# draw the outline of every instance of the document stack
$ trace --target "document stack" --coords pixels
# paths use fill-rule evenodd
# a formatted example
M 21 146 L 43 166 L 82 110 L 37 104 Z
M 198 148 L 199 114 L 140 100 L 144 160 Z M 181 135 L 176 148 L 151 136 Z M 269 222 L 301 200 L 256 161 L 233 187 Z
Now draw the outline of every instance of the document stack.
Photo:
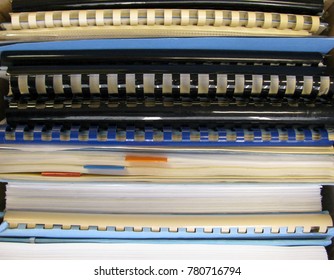
M 4 119 L 0 126 L 0 234 L 0 259 L 305 259 L 332 259 L 334 197 L 334 38 L 330 38 L 332 3 L 319 0 L 218 1 L 214 0 L 78 1 L 66 0 L 30 1 L 15 0 L 1 2 L 0 58 L 1 102 Z

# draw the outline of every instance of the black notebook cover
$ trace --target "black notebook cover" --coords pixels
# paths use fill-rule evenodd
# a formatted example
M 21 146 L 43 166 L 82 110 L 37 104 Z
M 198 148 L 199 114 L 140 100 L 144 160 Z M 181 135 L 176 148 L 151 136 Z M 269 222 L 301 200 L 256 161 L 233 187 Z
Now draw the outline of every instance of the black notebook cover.
M 301 14 L 317 14 L 323 11 L 323 0 L 306 0 L 302 1 L 290 0 L 268 0 L 264 1 L 254 0 L 240 0 L 236 1 L 226 0 L 155 0 L 137 1 L 139 0 L 129 1 L 111 0 L 107 1 L 99 0 L 83 0 L 79 1 L 69 0 L 49 0 L 45 1 L 37 0 L 32 1 L 20 0 L 13 0 L 12 7 L 14 12 L 35 11 L 69 10 L 86 9 L 99 9 L 122 8 L 194 8 L 211 9 L 265 11 Z

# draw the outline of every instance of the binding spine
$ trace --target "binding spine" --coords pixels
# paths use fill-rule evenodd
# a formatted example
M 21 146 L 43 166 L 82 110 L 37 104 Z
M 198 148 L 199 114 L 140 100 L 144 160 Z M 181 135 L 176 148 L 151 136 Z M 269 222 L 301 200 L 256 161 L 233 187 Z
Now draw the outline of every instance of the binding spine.
M 303 233 L 327 233 L 328 229 L 332 227 L 332 221 L 329 215 L 324 213 L 310 214 L 290 214 L 286 215 L 282 214 L 240 215 L 218 215 L 214 216 L 210 215 L 161 215 L 157 218 L 153 215 L 132 215 L 120 214 L 116 215 L 110 214 L 91 214 L 44 212 L 35 212 L 7 211 L 4 218 L 11 229 L 21 227 L 28 229 L 34 229 L 38 225 L 43 225 L 43 229 L 51 229 L 57 225 L 61 225 L 61 228 L 69 230 L 75 225 L 81 230 L 88 230 L 93 227 L 98 230 L 105 231 L 109 229 L 122 232 L 128 230 L 136 232 L 141 232 L 145 229 L 152 232 L 160 232 L 164 231 L 176 233 L 182 231 L 184 232 L 195 233 L 199 231 L 203 233 L 230 233 L 232 228 L 237 229 L 237 233 L 245 233 L 249 230 L 255 233 L 263 233 L 266 228 L 270 228 L 271 233 L 277 234 L 281 231 L 289 233 L 295 233 L 298 227 L 303 228 Z M 25 223 L 28 219 L 29 223 Z
M 241 235 L 248 234 L 263 235 L 270 234 L 279 235 L 286 234 L 290 235 L 297 234 L 306 234 L 310 235 L 311 233 L 320 235 L 325 234 L 326 235 L 332 231 L 331 235 L 333 235 L 334 231 L 326 228 L 324 231 L 319 231 L 319 227 L 308 227 L 306 228 L 298 226 L 292 228 L 282 227 L 256 227 L 258 228 L 250 227 L 224 227 L 220 228 L 216 227 L 186 227 L 188 228 L 180 227 L 175 227 L 171 228 L 163 227 L 124 227 L 102 226 L 86 226 L 70 225 L 48 224 L 43 225 L 39 224 L 28 224 L 24 223 L 14 224 L 13 223 L 9 224 L 9 229 L 41 229 L 50 230 L 54 229 L 69 230 L 93 231 L 124 232 L 145 233 L 149 232 L 154 233 L 187 233 L 200 234 L 202 233 L 207 234 L 230 235 L 241 234 Z
M 87 127 L 74 126 L 70 127 L 60 126 L 39 126 L 31 127 L 23 125 L 19 125 L 15 127 L 7 126 L 0 127 L 0 140 L 4 143 L 19 143 L 26 142 L 43 143 L 47 144 L 51 142 L 55 144 L 60 143 L 65 144 L 69 143 L 73 144 L 78 143 L 82 144 L 86 143 L 103 144 L 141 144 L 141 143 L 162 145 L 170 143 L 199 144 L 207 145 L 214 144 L 222 145 L 245 144 L 291 145 L 295 144 L 300 145 L 304 144 L 315 145 L 332 145 L 333 137 L 333 131 L 322 128 L 304 128 L 300 127 L 286 128 L 232 128 L 218 127 L 214 129 L 203 127 L 196 129 L 184 126 L 179 128 L 166 127 L 159 129 L 151 127 L 139 128 L 129 126 L 125 128 L 121 128 L 116 126 L 102 127 L 95 126 Z
M 168 26 L 201 26 L 224 27 L 236 27 L 259 28 L 268 29 L 272 28 L 280 30 L 289 29 L 295 31 L 306 31 L 311 34 L 315 34 L 319 33 L 321 25 L 319 16 L 314 16 L 257 12 L 236 11 L 222 10 L 154 9 L 117 9 L 109 10 L 81 10 L 59 11 L 42 12 L 16 13 L 11 14 L 11 24 L 9 29 L 19 30 L 24 29 L 50 28 L 61 27 L 113 26 L 136 26 L 140 25 L 147 26 L 157 26 L 161 25 Z
M 315 77 L 311 76 L 276 75 L 206 74 L 192 74 L 188 73 L 176 74 L 143 74 L 139 73 L 127 74 L 93 74 L 35 75 L 10 75 L 10 89 L 12 94 L 17 97 L 21 95 L 36 95 L 55 94 L 80 95 L 99 94 L 104 96 L 115 95 L 120 97 L 126 94 L 130 97 L 140 97 L 141 94 L 172 96 L 188 97 L 196 95 L 205 95 L 216 96 L 248 94 L 255 95 L 262 94 L 285 96 L 293 95 L 314 96 L 321 96 L 328 95 L 333 84 L 333 80 L 328 76 Z

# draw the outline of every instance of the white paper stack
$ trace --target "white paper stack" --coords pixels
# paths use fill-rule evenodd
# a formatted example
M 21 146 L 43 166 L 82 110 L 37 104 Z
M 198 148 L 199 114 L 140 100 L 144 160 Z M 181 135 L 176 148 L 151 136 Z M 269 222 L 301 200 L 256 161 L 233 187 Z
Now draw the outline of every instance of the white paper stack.
M 321 246 L 293 247 L 263 246 L 220 245 L 196 244 L 110 244 L 73 243 L 51 244 L 31 244 L 9 243 L 0 243 L 0 259 L 8 259 L 61 260 L 69 259 L 94 260 L 148 260 L 152 259 L 157 260 L 173 260 L 177 259 L 190 260 L 199 260 L 203 259 L 210 260 L 327 260 L 327 254 L 325 248 Z
M 56 182 L 12 181 L 7 184 L 6 199 L 6 210 L 52 212 L 117 214 L 128 213 L 145 214 L 164 213 L 168 214 L 183 213 L 261 213 L 280 212 L 285 213 L 318 212 L 322 210 L 321 203 L 321 186 L 316 184 L 272 184 L 268 183 L 256 184 L 224 183 L 205 184 L 187 183 L 144 183 L 108 182 L 102 183 L 98 182 L 84 183 Z

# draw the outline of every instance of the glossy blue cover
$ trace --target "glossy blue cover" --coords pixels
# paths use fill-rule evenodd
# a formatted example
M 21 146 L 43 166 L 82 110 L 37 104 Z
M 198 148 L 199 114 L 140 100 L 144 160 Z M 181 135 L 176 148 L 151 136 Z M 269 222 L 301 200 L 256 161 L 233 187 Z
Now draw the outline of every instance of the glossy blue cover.
M 325 54 L 334 48 L 334 38 L 326 37 L 306 37 L 296 38 L 274 37 L 208 37 L 204 38 L 164 38 L 142 39 L 110 39 L 88 40 L 57 41 L 53 42 L 24 43 L 4 45 L 0 47 L 0 51 L 37 50 L 99 50 L 122 49 L 173 49 L 212 50 L 242 50 L 265 51 L 279 51 L 286 52 L 290 51 L 299 52 L 317 52 Z

